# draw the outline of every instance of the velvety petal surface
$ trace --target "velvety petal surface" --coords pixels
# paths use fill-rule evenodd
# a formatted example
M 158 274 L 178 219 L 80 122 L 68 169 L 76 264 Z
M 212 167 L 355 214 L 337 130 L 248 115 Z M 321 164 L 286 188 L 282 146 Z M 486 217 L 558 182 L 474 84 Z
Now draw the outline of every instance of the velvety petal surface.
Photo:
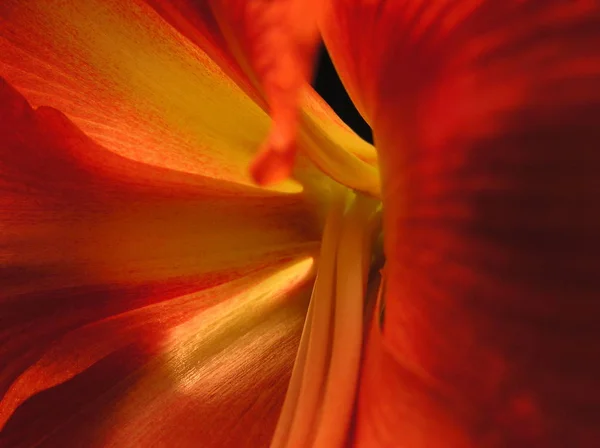
M 115 153 L 136 160 L 182 171 L 253 185 L 246 170 L 253 154 L 266 134 L 270 119 L 226 74 L 202 48 L 215 49 L 214 45 L 198 46 L 178 32 L 147 4 L 139 0 L 127 1 L 99 0 L 73 1 L 41 0 L 11 1 L 2 2 L 0 9 L 0 74 L 24 93 L 32 104 L 56 107 L 71 118 L 84 132 Z M 278 187 L 284 190 L 299 190 L 292 183 Z
M 2 433 L 11 446 L 30 446 L 27 437 L 42 441 L 75 415 L 162 351 L 169 340 L 173 351 L 194 332 L 170 333 L 172 329 L 198 316 L 205 310 L 237 296 L 235 309 L 214 316 L 231 315 L 233 335 L 224 326 L 220 331 L 229 338 L 283 338 L 293 358 L 296 323 L 302 321 L 302 305 L 292 306 L 297 312 L 286 311 L 285 292 L 294 290 L 310 276 L 310 258 L 318 247 L 318 232 L 299 195 L 259 195 L 245 186 L 144 163 L 114 154 L 88 137 L 58 110 L 46 107 L 32 109 L 20 93 L 3 80 L 0 85 L 0 263 L 0 391 L 0 422 L 5 423 L 19 404 L 28 410 Z M 237 326 L 233 324 L 255 310 L 252 300 L 279 300 L 282 316 L 289 316 L 289 325 L 274 319 L 268 324 Z M 254 361 L 238 358 L 227 369 L 230 375 L 254 375 L 255 370 L 242 364 Z M 249 388 L 239 401 L 230 396 L 231 403 L 244 409 L 256 397 Z M 272 367 L 273 378 L 284 374 L 289 367 L 282 356 Z M 263 412 L 277 412 L 268 393 L 256 407 Z M 267 356 L 269 346 L 254 342 L 255 352 Z M 221 364 L 206 369 L 219 379 Z M 179 367 L 191 370 L 191 365 L 181 360 Z M 203 323 L 197 323 L 195 330 L 202 334 Z M 98 418 L 108 415 L 93 408 Z M 41 397 L 26 401 L 37 392 Z M 194 363 L 204 360 L 199 354 Z
M 360 446 L 447 447 L 595 446 L 600 438 L 595 422 L 600 414 L 597 316 L 600 312 L 599 249 L 600 155 L 600 6 L 594 1 L 365 1 L 334 0 L 322 25 L 326 43 L 346 87 L 373 128 L 381 166 L 386 261 L 385 311 L 381 326 L 374 320 L 361 379 L 355 445 Z

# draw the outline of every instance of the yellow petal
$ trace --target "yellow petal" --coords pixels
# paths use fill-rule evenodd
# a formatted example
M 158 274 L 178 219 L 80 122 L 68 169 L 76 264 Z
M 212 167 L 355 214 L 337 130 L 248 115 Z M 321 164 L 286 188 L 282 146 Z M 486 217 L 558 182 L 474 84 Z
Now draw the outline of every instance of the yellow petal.
M 190 42 L 164 21 L 158 13 L 140 0 L 124 2 L 117 0 L 60 1 L 56 0 L 7 0 L 0 7 L 0 74 L 26 95 L 32 104 L 56 107 L 72 119 L 87 134 L 112 151 L 129 158 L 159 166 L 250 185 L 247 167 L 255 150 L 266 135 L 269 123 L 267 115 L 247 97 L 200 48 Z M 289 183 L 278 188 L 285 191 L 297 191 L 299 186 Z

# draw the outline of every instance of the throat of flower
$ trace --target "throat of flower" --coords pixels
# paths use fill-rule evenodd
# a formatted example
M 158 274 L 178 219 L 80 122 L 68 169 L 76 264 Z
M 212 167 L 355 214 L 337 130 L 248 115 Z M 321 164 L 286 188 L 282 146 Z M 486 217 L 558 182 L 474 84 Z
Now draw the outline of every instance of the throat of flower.
M 271 448 L 334 448 L 344 446 L 352 417 L 359 371 L 363 333 L 363 314 L 365 293 L 371 258 L 372 237 L 378 221 L 378 201 L 358 195 L 350 199 L 346 197 L 335 201 L 329 213 L 325 227 L 317 275 L 299 348 L 285 400 L 271 444 Z

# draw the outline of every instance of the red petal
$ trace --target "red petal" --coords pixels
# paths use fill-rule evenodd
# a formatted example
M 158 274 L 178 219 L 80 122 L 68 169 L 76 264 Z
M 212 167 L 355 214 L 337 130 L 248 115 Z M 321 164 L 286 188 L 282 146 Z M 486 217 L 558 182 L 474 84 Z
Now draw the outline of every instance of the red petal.
M 245 187 L 135 162 L 114 154 L 93 142 L 56 109 L 46 108 L 32 109 L 17 91 L 0 79 L 0 220 L 3 224 L 0 240 L 2 267 L 0 274 L 0 394 L 0 421 L 5 422 L 17 406 L 34 394 L 72 378 L 106 357 L 110 358 L 99 370 L 118 368 L 122 360 L 118 353 L 133 344 L 146 354 L 163 348 L 167 332 L 214 305 L 242 292 L 249 300 L 257 294 L 256 285 L 269 273 L 275 274 L 290 261 L 310 255 L 316 247 L 297 196 L 257 196 Z M 60 398 L 71 412 L 79 412 L 78 396 Z M 289 287 L 282 282 L 270 286 L 270 292 L 280 297 Z M 18 425 L 6 430 L 2 436 L 18 438 L 23 427 Z M 36 438 L 50 430 L 46 423 L 40 422 L 42 433 L 32 432 Z M 290 280 L 300 283 L 299 271 L 290 273 Z M 49 418 L 52 426 L 63 412 Z M 94 388 L 96 396 L 104 391 Z
M 141 308 L 78 328 L 53 341 L 40 360 L 19 377 L 4 398 L 2 405 L 16 397 L 15 391 L 49 386 L 58 379 L 72 375 L 83 367 L 87 369 L 67 383 L 33 397 L 17 410 L 2 433 L 0 442 L 33 444 L 42 439 L 51 445 L 105 446 L 109 440 L 119 446 L 134 439 L 141 447 L 163 440 L 182 446 L 222 446 L 228 442 L 239 446 L 264 446 L 270 438 L 293 360 L 305 310 L 305 301 L 281 300 L 282 296 L 294 289 L 305 276 L 307 268 L 303 263 L 278 273 L 268 271 L 192 295 Z M 185 315 L 195 307 L 196 312 L 228 296 L 229 302 L 218 306 L 191 320 Z M 190 321 L 166 332 L 182 318 Z M 288 283 L 284 286 L 278 276 Z M 56 407 L 56 413 L 47 411 Z M 122 355 L 133 356 L 125 360 Z
M 600 217 L 600 54 L 600 6 L 595 1 L 353 1 L 335 0 L 324 28 L 327 44 L 347 86 L 372 125 L 382 167 L 387 285 L 385 321 L 382 338 L 371 340 L 363 376 L 358 415 L 358 446 L 595 446 L 600 438 L 597 425 L 600 367 L 596 340 L 600 339 L 599 315 Z

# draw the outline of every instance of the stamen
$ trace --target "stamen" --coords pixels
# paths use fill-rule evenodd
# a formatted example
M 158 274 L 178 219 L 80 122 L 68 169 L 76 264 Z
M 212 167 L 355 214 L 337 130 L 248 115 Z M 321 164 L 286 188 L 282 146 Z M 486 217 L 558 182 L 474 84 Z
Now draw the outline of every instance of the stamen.
M 297 354 L 284 401 L 273 437 L 270 446 L 272 448 L 279 448 L 285 446 L 292 423 L 300 394 L 304 369 L 305 368 L 313 316 L 315 301 L 311 298 Z
M 315 302 L 315 310 L 308 351 L 308 357 L 310 361 L 305 367 L 301 391 L 287 447 L 303 447 L 310 440 L 310 436 L 321 401 L 330 353 L 331 340 L 331 327 L 335 286 L 336 254 L 339 249 L 339 236 L 341 228 L 341 219 L 340 219 L 334 244 L 327 248 L 328 252 L 327 265 L 323 266 L 323 270 L 319 269 L 318 277 L 321 276 L 321 282 L 316 282 L 313 298 Z
M 309 307 L 309 311 L 301 339 L 299 350 L 284 403 L 270 448 L 295 447 L 303 446 L 305 437 L 309 433 L 319 402 L 328 355 L 330 318 L 333 298 L 336 261 L 336 255 L 341 227 L 345 195 L 339 195 L 334 200 L 329 212 L 325 226 L 319 261 L 318 271 Z
M 364 260 L 371 258 L 372 228 L 371 221 L 378 202 L 358 195 L 345 220 L 338 250 L 336 280 L 335 325 L 331 360 L 320 418 L 313 447 L 334 448 L 344 446 L 352 415 L 360 364 L 363 330 L 363 309 L 369 263 Z
M 335 448 L 343 446 L 352 414 L 361 355 L 363 310 L 367 276 L 370 267 L 372 238 L 377 222 L 377 201 L 360 196 L 355 198 L 346 215 L 342 218 L 343 200 L 338 200 L 331 209 L 325 228 L 318 272 L 296 362 L 280 418 L 270 448 L 290 448 L 313 447 Z M 335 316 L 333 301 L 335 296 Z

